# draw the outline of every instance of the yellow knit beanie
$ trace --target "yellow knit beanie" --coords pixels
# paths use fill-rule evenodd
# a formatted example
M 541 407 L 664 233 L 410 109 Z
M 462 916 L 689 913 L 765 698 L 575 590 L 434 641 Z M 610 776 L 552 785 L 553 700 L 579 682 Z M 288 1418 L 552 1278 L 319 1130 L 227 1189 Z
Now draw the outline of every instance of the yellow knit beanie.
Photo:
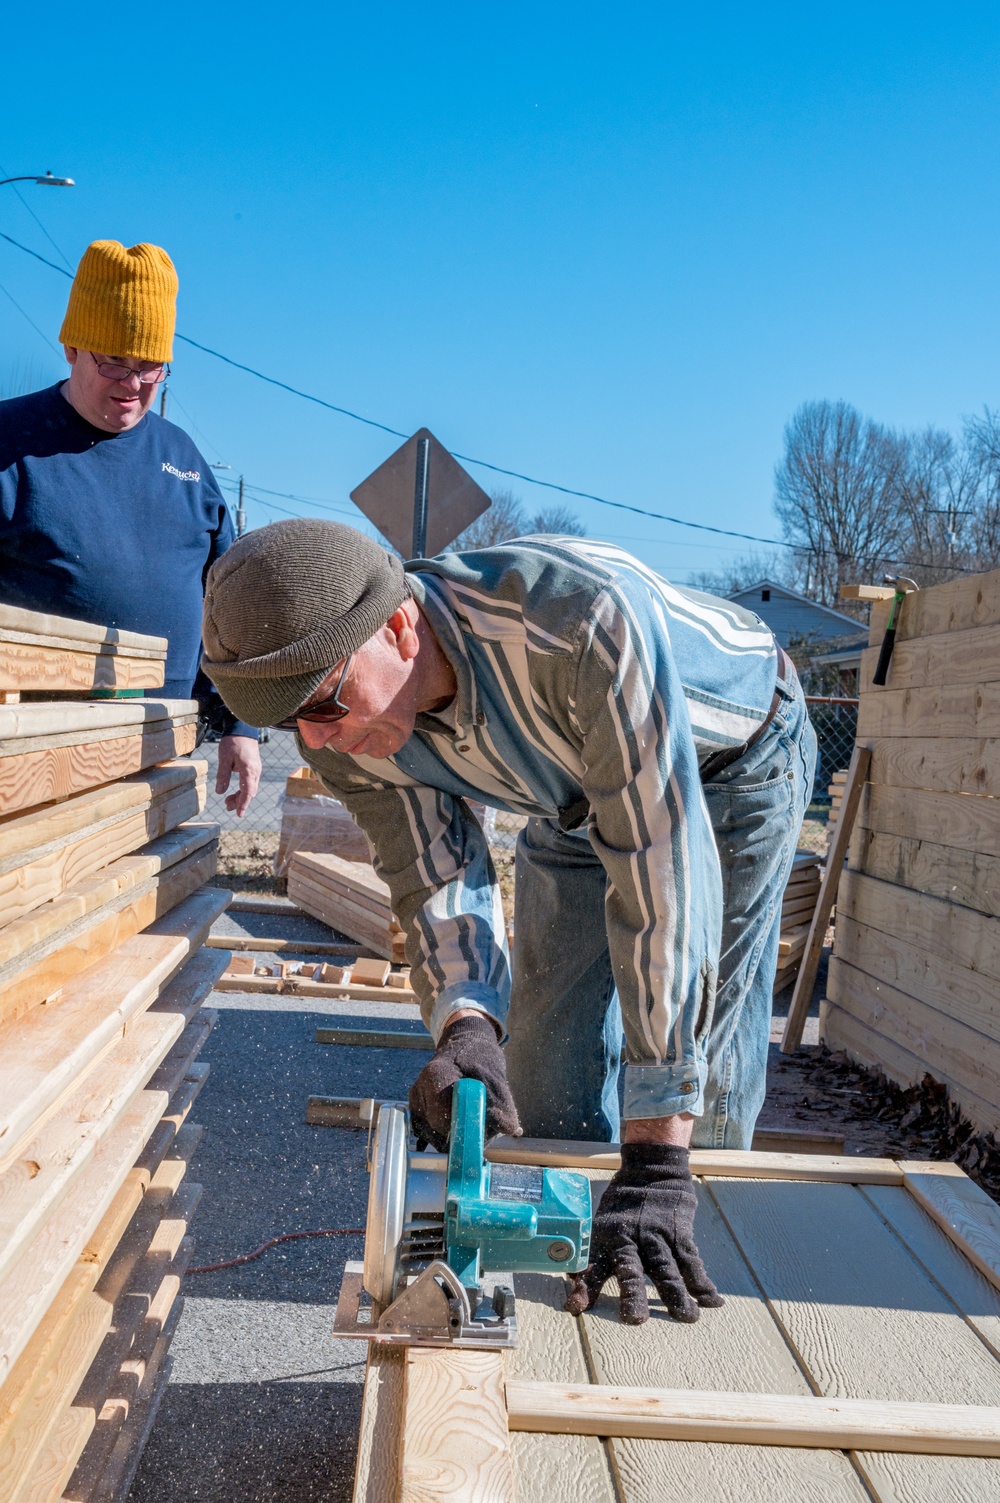
M 95 353 L 158 362 L 171 361 L 178 280 L 172 261 L 163 248 L 142 242 L 128 249 L 113 239 L 91 242 L 81 259 L 71 288 L 68 306 L 59 337 L 62 344 Z

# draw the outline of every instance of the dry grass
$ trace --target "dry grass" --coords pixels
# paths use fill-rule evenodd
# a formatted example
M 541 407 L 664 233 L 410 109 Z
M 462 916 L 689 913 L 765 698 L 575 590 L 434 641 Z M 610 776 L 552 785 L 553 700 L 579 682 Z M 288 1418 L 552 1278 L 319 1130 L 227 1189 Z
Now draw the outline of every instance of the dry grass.
M 218 872 L 232 890 L 249 894 L 275 896 L 285 894 L 287 887 L 286 879 L 275 877 L 273 865 L 278 846 L 278 835 L 276 831 L 237 830 L 220 832 Z

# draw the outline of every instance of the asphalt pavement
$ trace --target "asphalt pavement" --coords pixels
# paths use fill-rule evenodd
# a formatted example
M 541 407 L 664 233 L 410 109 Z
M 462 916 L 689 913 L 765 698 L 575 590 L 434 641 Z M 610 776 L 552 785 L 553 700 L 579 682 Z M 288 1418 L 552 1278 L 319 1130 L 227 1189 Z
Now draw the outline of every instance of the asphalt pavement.
M 185 1278 L 183 1312 L 172 1346 L 172 1376 L 131 1492 L 134 1503 L 346 1503 L 351 1498 L 366 1349 L 361 1343 L 333 1339 L 331 1329 L 343 1262 L 362 1255 L 363 1238 L 358 1234 L 310 1238 L 281 1244 L 247 1265 Z M 212 1071 L 191 1115 L 207 1129 L 188 1174 L 205 1189 L 194 1225 L 196 1266 L 231 1258 L 285 1232 L 363 1227 L 367 1195 L 364 1134 L 305 1125 L 305 1102 L 313 1094 L 401 1098 L 426 1057 L 421 1051 L 316 1045 L 315 1029 L 325 1023 L 390 1019 L 396 1026 L 421 1027 L 415 1006 L 388 1002 L 339 1004 L 320 999 L 214 994 L 206 1005 L 219 1008 L 219 1022 L 201 1053 Z M 330 930 L 310 919 L 239 913 L 222 917 L 213 932 L 289 939 L 330 938 Z

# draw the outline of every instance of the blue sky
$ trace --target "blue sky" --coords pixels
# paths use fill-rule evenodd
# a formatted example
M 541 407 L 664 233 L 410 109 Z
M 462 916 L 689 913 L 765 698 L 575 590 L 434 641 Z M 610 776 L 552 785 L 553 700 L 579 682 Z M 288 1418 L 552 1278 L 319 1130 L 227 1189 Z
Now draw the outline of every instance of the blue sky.
M 999 402 L 1000 300 L 997 293 L 1000 13 L 996 5 L 563 5 L 177 5 L 101 15 L 70 5 L 7 8 L 0 175 L 48 169 L 75 177 L 75 190 L 23 189 L 24 198 L 73 265 L 90 239 L 151 240 L 167 247 L 180 271 L 179 329 L 240 361 L 407 433 L 426 423 L 448 447 L 539 477 L 686 519 L 773 537 L 772 478 L 787 417 L 807 398 L 844 398 L 892 425 L 957 427 L 962 415 Z M 170 415 L 193 432 L 208 460 L 223 460 L 258 486 L 351 508 L 347 494 L 397 443 L 178 346 Z M 591 535 L 617 538 L 674 579 L 719 566 L 749 545 L 574 502 Z M 0 240 L 0 283 L 55 345 L 68 283 Z M 0 293 L 0 386 L 28 372 L 38 386 L 59 378 L 61 359 Z M 42 230 L 8 187 L 0 189 L 0 229 L 57 260 Z M 515 483 L 530 508 L 560 499 Z M 279 516 L 254 503 L 252 525 Z M 304 514 L 311 505 L 273 498 Z

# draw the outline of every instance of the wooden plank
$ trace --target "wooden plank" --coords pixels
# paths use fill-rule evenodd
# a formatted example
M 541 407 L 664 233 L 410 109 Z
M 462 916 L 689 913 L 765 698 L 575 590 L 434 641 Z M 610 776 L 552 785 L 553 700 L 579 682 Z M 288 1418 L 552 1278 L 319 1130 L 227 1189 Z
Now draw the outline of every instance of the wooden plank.
M 154 653 L 165 658 L 168 650 L 167 638 L 143 634 L 0 603 L 0 633 L 20 632 L 30 636 L 58 636 L 72 641 Z
M 345 904 L 335 905 L 301 879 L 296 879 L 290 874 L 288 880 L 288 891 L 293 900 L 301 910 L 338 931 L 346 934 L 371 950 L 385 958 L 392 958 L 392 942 L 388 925 L 379 926 L 370 915 L 351 909 Z
M 433 1503 L 437 1499 L 454 1503 L 514 1503 L 514 1484 L 504 1400 L 502 1353 L 411 1348 L 406 1349 L 400 1503 Z
M 175 1014 L 147 1014 L 137 1019 L 128 1033 L 85 1078 L 58 1113 L 52 1116 L 0 1180 L 0 1280 L 8 1274 L 34 1237 L 38 1235 L 96 1155 L 98 1147 L 118 1123 L 183 1033 L 183 1020 Z
M 810 1394 L 810 1385 L 764 1300 L 710 1192 L 699 1184 L 696 1224 L 699 1249 L 727 1301 L 721 1309 L 706 1311 L 695 1325 L 669 1322 L 651 1290 L 651 1320 L 639 1327 L 625 1326 L 619 1321 L 615 1285 L 611 1285 L 596 1306 L 580 1318 L 592 1381 L 601 1386 L 655 1385 L 666 1388 L 697 1389 L 721 1385 L 739 1394 L 761 1390 L 802 1399 Z M 846 1457 L 840 1451 L 716 1444 L 710 1447 L 695 1442 L 616 1439 L 610 1442 L 620 1496 L 629 1503 L 662 1503 L 666 1499 L 724 1499 L 742 1503 L 820 1503 L 862 1503 L 868 1496 Z M 542 1371 L 538 1376 L 550 1379 L 556 1374 Z
M 165 1332 L 144 1369 L 143 1379 L 133 1406 L 104 1473 L 87 1503 L 126 1503 L 143 1450 L 153 1427 L 169 1376 L 169 1334 Z M 74 1494 L 68 1489 L 59 1503 L 71 1503 Z
M 0 1287 L 0 1381 L 4 1380 L 30 1339 L 72 1267 L 87 1251 L 89 1242 L 127 1178 L 130 1170 L 169 1102 L 166 1093 L 146 1089 L 129 1108 L 113 1131 L 101 1141 L 88 1168 L 80 1175 L 59 1208 L 58 1214 L 50 1218 Z
M 1000 661 L 1000 624 L 902 640 L 898 631 L 886 687 L 891 690 L 946 684 L 972 684 L 982 681 L 984 669 Z M 859 684 L 870 685 L 878 658 L 878 649 L 873 646 L 862 651 Z M 869 693 L 878 693 L 878 689 L 869 689 Z
M 355 944 L 340 942 L 299 942 L 292 940 L 272 938 L 261 939 L 244 936 L 212 935 L 205 942 L 209 948 L 227 949 L 231 951 L 255 951 L 279 953 L 288 952 L 296 954 L 354 958 L 362 947 Z
M 148 848 L 113 862 L 106 869 L 75 884 L 39 911 L 0 926 L 0 984 L 9 978 L 11 964 L 44 953 L 43 947 L 55 943 L 77 923 L 113 903 L 124 894 L 139 890 L 145 882 L 168 869 L 218 838 L 219 826 L 207 824 L 187 824 L 150 843 Z
M 966 793 L 953 793 L 896 787 L 868 783 L 857 817 L 857 825 L 865 829 L 987 855 L 1000 856 L 1000 800 Z
M 993 797 L 1000 795 L 1000 744 L 994 739 L 916 737 L 890 738 L 876 739 L 872 746 L 872 764 L 870 780 L 874 783 L 907 789 L 927 789 L 932 791 L 971 794 Z
M 24 1410 L 61 1350 L 84 1302 L 93 1289 L 98 1277 L 99 1270 L 96 1264 L 76 1264 L 45 1314 L 34 1335 L 0 1388 L 0 1455 L 4 1454 L 8 1435 L 14 1422 Z
M 908 592 L 899 612 L 896 631 L 898 642 L 944 633 L 956 632 L 1000 623 L 1000 570 L 964 577 L 915 592 Z M 885 620 L 881 617 L 882 625 L 873 628 L 877 633 L 871 640 L 880 642 Z M 887 613 L 888 606 L 872 606 L 873 627 L 877 610 Z
M 814 1385 L 814 1391 L 828 1399 L 862 1399 L 878 1403 L 997 1405 L 1000 1400 L 1000 1363 L 967 1325 L 962 1316 L 859 1191 L 850 1186 L 712 1180 L 709 1187 L 756 1276 L 763 1293 Z M 877 1498 L 984 1498 L 1000 1492 L 1000 1461 L 888 1453 L 883 1450 L 854 1453 Z
M 43 1467 L 46 1445 L 67 1408 L 103 1341 L 111 1324 L 112 1308 L 91 1293 L 83 1303 L 64 1340 L 62 1347 L 34 1393 L 17 1416 L 0 1447 L 0 1496 L 6 1500 L 16 1498 L 35 1470 Z
M 137 894 L 130 893 L 93 915 L 77 933 L 51 948 L 38 960 L 21 964 L 14 962 L 0 994 L 0 1022 L 24 1015 L 40 1002 L 50 999 L 85 968 L 100 961 L 135 934 L 166 914 L 205 883 L 214 873 L 216 865 L 216 848 L 213 842 L 141 886 Z
M 904 1086 L 919 1084 L 927 1073 L 927 1065 L 890 1039 L 863 1024 L 832 1002 L 823 1001 L 820 1008 L 820 1039 L 831 1051 L 843 1050 L 851 1058 L 869 1067 L 874 1065 L 894 1081 Z M 939 1065 L 932 1073 L 938 1082 L 948 1088 L 950 1098 L 958 1104 L 964 1117 L 968 1118 L 977 1132 L 1000 1133 L 1000 1110 L 993 1104 L 980 1098 L 968 1087 L 949 1079 Z
M 758 1445 L 877 1450 L 913 1454 L 1000 1457 L 1000 1408 L 968 1405 L 875 1403 L 863 1400 L 760 1394 L 538 1382 L 507 1383 L 506 1392 L 509 1428 L 515 1430 Z
M 191 700 L 138 698 L 126 700 L 98 701 L 61 701 L 18 704 L 0 708 L 0 756 L 17 755 L 18 747 L 57 736 L 73 734 L 81 745 L 109 730 L 135 734 L 153 724 L 198 715 L 197 701 Z
M 870 877 L 977 911 L 995 918 L 1000 916 L 1000 856 L 993 856 L 910 838 L 867 830 L 857 832 L 852 847 L 850 866 Z
M 71 1406 L 60 1416 L 38 1461 L 25 1485 L 6 1503 L 53 1503 L 71 1474 L 90 1434 L 90 1419 L 86 1412 L 75 1411 Z
M 368 986 L 352 983 L 326 983 L 313 981 L 297 975 L 281 978 L 238 975 L 223 975 L 216 985 L 219 992 L 236 992 L 248 994 L 276 994 L 386 1001 L 413 1004 L 419 1003 L 418 995 L 409 988 Z
M 904 1177 L 904 1186 L 969 1260 L 995 1288 L 1000 1288 L 1000 1207 L 956 1165 L 949 1163 L 906 1161 L 901 1164 Z
M 369 1343 L 353 1497 L 353 1503 L 398 1503 L 400 1479 L 404 1373 L 404 1349 L 383 1347 Z M 85 1497 L 79 1497 L 71 1503 L 90 1503 Z
M 150 766 L 186 755 L 195 749 L 196 725 L 191 723 L 179 726 L 165 724 L 163 729 L 144 734 L 128 734 L 101 741 L 66 747 L 49 748 L 0 757 L 0 815 L 67 797 L 71 794 L 124 777 Z
M 844 916 L 838 919 L 834 959 L 851 965 L 880 982 L 885 983 L 993 1039 L 997 1037 L 1000 1003 L 995 982 L 973 970 L 957 966 L 950 958 L 926 951 L 905 938 L 896 937 Z
M 844 962 L 831 960 L 826 999 L 851 1016 L 894 1042 L 922 1062 L 926 1071 L 935 1077 L 942 1074 L 987 1101 L 1000 1097 L 1000 1045 L 994 1035 L 992 1039 Z
M 993 918 L 945 901 L 869 877 L 860 872 L 846 871 L 842 877 L 838 899 L 838 914 L 906 942 L 922 953 L 930 953 L 958 968 L 967 968 L 995 980 L 1000 980 L 1000 924 Z
M 132 938 L 105 960 L 65 988 L 58 998 L 19 1023 L 0 1028 L 0 1170 L 6 1169 L 26 1135 L 41 1126 L 46 1116 L 129 1027 L 130 1020 L 148 1007 L 161 988 L 164 1006 L 177 1006 L 211 982 L 225 957 L 197 953 L 201 938 L 223 907 L 217 890 L 204 889 L 175 907 L 151 930 Z
M 204 804 L 204 786 L 192 783 L 189 787 L 159 799 L 139 811 L 87 831 L 76 839 L 65 842 L 55 851 L 35 855 L 0 876 L 0 923 L 6 926 L 45 904 L 58 900 L 63 893 L 112 864 L 167 834 L 184 822 L 196 819 Z
M 793 1053 L 800 1046 L 828 926 L 836 898 L 839 876 L 845 862 L 856 813 L 871 764 L 871 753 L 868 748 L 856 745 L 852 755 L 844 797 L 844 809 L 835 831 L 828 855 L 823 883 L 809 931 L 807 943 L 788 1013 L 781 1045 L 782 1053 Z
M 894 587 L 860 583 L 840 585 L 839 596 L 840 600 L 881 601 L 890 601 L 894 598 L 895 592 Z
M 8 816 L 0 820 L 0 873 L 58 850 L 68 842 L 84 834 L 112 827 L 118 820 L 143 811 L 154 802 L 204 784 L 207 772 L 207 762 L 196 760 L 180 759 L 121 780 L 114 785 L 78 794 L 57 805 L 44 807 L 28 813 Z
M 863 1184 L 902 1184 L 902 1172 L 894 1160 L 816 1155 L 803 1156 L 793 1153 L 696 1149 L 690 1152 L 690 1169 L 694 1175 L 728 1178 Z M 486 1146 L 486 1159 L 493 1163 L 525 1164 L 613 1171 L 621 1166 L 618 1144 L 498 1136 Z
M 58 647 L 20 643 L 0 636 L 0 690 L 18 692 L 71 693 L 131 689 L 158 689 L 164 684 L 164 661 L 150 657 L 68 650 Z
M 873 691 L 860 696 L 857 736 L 866 739 L 897 737 L 996 737 L 1000 732 L 1000 709 L 995 683 L 950 683 Z M 988 666 L 983 664 L 980 671 L 988 673 Z

